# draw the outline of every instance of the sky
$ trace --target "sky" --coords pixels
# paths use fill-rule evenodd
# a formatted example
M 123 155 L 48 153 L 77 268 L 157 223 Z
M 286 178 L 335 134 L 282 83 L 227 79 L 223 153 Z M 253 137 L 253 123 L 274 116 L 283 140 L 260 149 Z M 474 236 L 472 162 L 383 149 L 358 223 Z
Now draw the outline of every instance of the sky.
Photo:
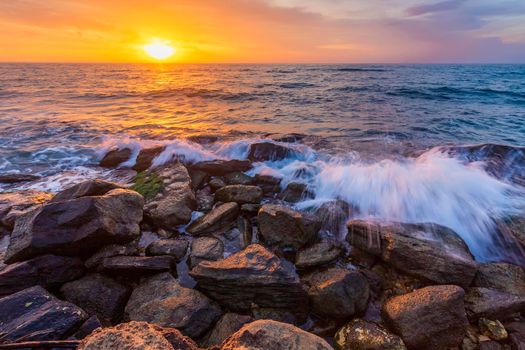
M 0 61 L 14 62 L 143 62 L 152 60 L 143 50 L 143 46 L 156 40 L 167 42 L 177 50 L 168 60 L 174 62 L 263 63 L 525 63 L 525 0 L 235 0 L 45 0 L 0 0 Z

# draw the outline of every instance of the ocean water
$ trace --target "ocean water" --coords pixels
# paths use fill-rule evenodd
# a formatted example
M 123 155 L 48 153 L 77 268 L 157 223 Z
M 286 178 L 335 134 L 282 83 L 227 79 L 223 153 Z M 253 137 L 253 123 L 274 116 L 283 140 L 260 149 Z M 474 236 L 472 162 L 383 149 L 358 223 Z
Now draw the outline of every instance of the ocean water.
M 136 155 L 140 148 L 163 143 L 169 147 L 154 162 L 160 164 L 174 154 L 189 162 L 218 158 L 245 158 L 250 144 L 257 141 L 273 142 L 267 136 L 278 133 L 300 133 L 308 136 L 289 146 L 298 151 L 285 160 L 257 164 L 251 174 L 264 173 L 282 177 L 282 187 L 293 181 L 305 182 L 315 193 L 315 198 L 297 205 L 306 208 L 337 198 L 343 199 L 359 208 L 359 217 L 409 222 L 435 222 L 452 228 L 464 239 L 479 260 L 507 260 L 523 263 L 523 252 L 497 229 L 496 221 L 515 215 L 524 215 L 525 145 L 525 65 L 154 65 L 82 64 L 0 64 L 0 173 L 28 173 L 42 176 L 42 180 L 19 185 L 0 185 L 0 191 L 28 188 L 55 191 L 86 178 L 100 177 L 117 180 L 124 173 L 97 167 L 98 161 L 110 148 L 130 146 Z M 504 149 L 464 147 L 479 144 L 493 144 L 509 146 Z

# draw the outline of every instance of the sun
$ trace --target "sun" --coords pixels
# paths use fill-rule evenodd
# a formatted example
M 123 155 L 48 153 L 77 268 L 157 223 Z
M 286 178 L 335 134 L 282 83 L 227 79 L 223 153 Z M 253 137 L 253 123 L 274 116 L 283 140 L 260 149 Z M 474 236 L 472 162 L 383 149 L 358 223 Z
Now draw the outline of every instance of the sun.
M 168 58 L 173 55 L 176 51 L 174 47 L 170 46 L 170 42 L 164 40 L 156 39 L 143 47 L 144 50 L 149 56 L 158 60 L 163 60 Z

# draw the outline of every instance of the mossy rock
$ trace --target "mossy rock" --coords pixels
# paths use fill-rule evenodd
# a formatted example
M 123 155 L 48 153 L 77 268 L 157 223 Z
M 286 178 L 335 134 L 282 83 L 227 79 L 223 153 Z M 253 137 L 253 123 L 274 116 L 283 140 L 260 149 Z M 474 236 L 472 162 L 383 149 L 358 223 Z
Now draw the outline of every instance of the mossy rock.
M 159 176 L 153 172 L 144 171 L 139 173 L 133 178 L 134 185 L 130 188 L 139 193 L 146 199 L 151 199 L 155 197 L 158 193 L 162 191 L 163 187 L 163 183 Z

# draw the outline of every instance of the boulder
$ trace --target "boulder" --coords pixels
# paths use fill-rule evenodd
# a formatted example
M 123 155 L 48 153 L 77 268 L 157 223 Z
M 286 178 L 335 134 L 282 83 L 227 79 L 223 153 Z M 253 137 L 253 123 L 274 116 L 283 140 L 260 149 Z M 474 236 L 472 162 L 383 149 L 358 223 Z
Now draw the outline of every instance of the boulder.
M 13 173 L 10 173 L 6 174 L 0 174 L 0 183 L 12 184 L 21 182 L 25 182 L 34 181 L 40 179 L 40 176 L 33 175 L 27 174 Z
M 103 247 L 97 251 L 89 258 L 85 262 L 86 268 L 90 269 L 94 269 L 101 265 L 104 259 L 110 257 L 123 255 L 130 256 L 135 255 L 139 255 L 138 243 L 137 239 L 125 245 L 110 245 Z
M 346 234 L 346 224 L 350 215 L 355 211 L 355 208 L 351 207 L 348 203 L 342 200 L 332 200 L 323 203 L 321 206 L 316 209 L 314 213 L 318 218 L 321 223 L 321 230 L 332 233 L 342 240 L 344 239 L 344 234 Z
M 46 202 L 52 198 L 52 194 L 44 192 L 32 190 L 25 190 L 21 191 L 0 193 L 0 236 L 3 231 L 11 232 L 14 226 L 15 220 L 22 215 L 34 209 L 38 206 Z
M 465 336 L 468 323 L 464 305 L 464 290 L 458 286 L 448 285 L 432 286 L 418 289 L 413 292 L 389 299 L 383 306 L 383 318 L 387 324 L 396 334 L 400 335 L 406 345 L 409 349 L 426 350 L 440 350 L 459 346 Z
M 250 170 L 252 166 L 251 162 L 247 160 L 213 160 L 209 161 L 204 161 L 193 164 L 191 167 L 192 170 L 199 170 L 205 172 L 210 175 L 215 176 L 222 176 L 234 172 L 244 172 Z
M 53 296 L 40 286 L 35 286 L 5 297 L 0 300 L 0 344 L 4 343 L 28 341 L 56 340 L 63 339 L 70 334 L 87 319 L 87 314 L 81 309 L 70 303 L 61 301 Z
M 232 202 L 219 205 L 206 214 L 198 218 L 194 221 L 186 228 L 186 232 L 194 236 L 204 235 L 224 232 L 233 226 L 239 213 L 239 204 Z
M 355 319 L 338 330 L 334 338 L 335 345 L 340 350 L 407 350 L 407 349 L 402 339 L 396 335 L 388 332 L 387 330 L 375 323 L 369 322 L 359 319 Z
M 341 247 L 335 242 L 331 240 L 323 240 L 323 241 L 310 245 L 299 250 L 296 255 L 295 264 L 298 269 L 305 269 L 330 263 L 335 260 L 341 255 L 342 251 Z
M 95 315 L 105 325 L 110 325 L 119 321 L 123 314 L 126 303 L 130 293 L 129 288 L 104 275 L 96 274 L 90 274 L 78 280 L 64 284 L 60 290 L 61 294 L 63 295 L 64 299 L 80 307 L 90 315 Z
M 277 245 L 283 247 L 292 247 L 298 249 L 305 245 L 305 244 L 314 240 L 320 228 L 320 224 L 316 217 L 307 213 L 302 213 L 285 206 L 272 204 L 267 204 L 262 206 L 258 213 L 257 218 L 260 233 L 265 242 L 270 245 Z
M 125 243 L 137 238 L 140 232 L 139 224 L 142 219 L 143 198 L 137 192 L 121 189 L 115 189 L 101 196 L 88 196 L 60 202 L 49 203 L 23 215 L 16 222 L 6 254 L 5 261 L 9 263 L 26 259 L 43 254 L 72 255 L 85 255 L 93 252 L 105 245 L 112 244 Z
M 525 296 L 525 272 L 522 267 L 506 263 L 488 263 L 480 265 L 477 273 L 471 286 L 478 287 L 491 288 L 512 294 L 516 294 Z
M 265 175 L 257 174 L 255 177 L 255 185 L 259 186 L 263 191 L 264 194 L 270 194 L 279 193 L 281 190 L 280 185 L 281 179 L 269 175 Z
M 188 173 L 190 174 L 192 189 L 195 191 L 205 186 L 209 179 L 209 175 L 206 173 L 202 171 L 198 170 L 192 170 Z
M 257 186 L 245 185 L 228 185 L 216 190 L 214 198 L 215 202 L 235 202 L 240 204 L 253 203 L 260 203 L 262 199 L 263 193 L 262 189 Z
M 0 297 L 14 293 L 32 286 L 39 285 L 48 289 L 53 289 L 59 287 L 64 283 L 78 278 L 82 276 L 84 272 L 84 264 L 80 259 L 71 257 L 64 257 L 52 255 L 44 255 L 25 261 L 11 264 L 0 270 Z
M 125 309 L 129 319 L 137 321 L 144 321 L 156 324 L 163 327 L 173 327 L 178 329 L 184 334 L 190 337 L 194 338 L 202 336 L 214 323 L 221 316 L 221 310 L 217 305 L 200 292 L 189 288 L 182 287 L 176 279 L 170 273 L 162 273 L 146 279 L 133 290 Z
M 144 275 L 152 274 L 169 271 L 175 266 L 175 259 L 171 256 L 114 256 L 114 257 L 103 258 L 102 264 L 99 269 L 106 273 L 116 275 L 124 275 L 130 277 L 140 277 Z
M 158 146 L 154 147 L 145 149 L 141 149 L 136 159 L 135 165 L 131 168 L 138 172 L 146 170 L 150 168 L 153 163 L 154 159 L 158 156 L 165 150 L 165 146 Z
M 216 177 L 211 180 L 210 180 L 208 184 L 211 190 L 211 192 L 215 192 L 221 188 L 225 186 L 226 186 L 226 182 L 221 178 Z
M 341 320 L 349 319 L 353 316 L 363 314 L 367 308 L 370 292 L 370 288 L 367 279 L 360 272 L 341 268 L 331 268 L 327 270 L 317 271 L 307 276 L 303 280 L 307 287 L 307 291 L 313 312 L 318 315 Z
M 180 262 L 184 257 L 188 249 L 189 243 L 188 239 L 160 239 L 149 244 L 146 249 L 146 255 L 151 256 L 155 256 L 168 255 L 174 257 L 177 262 Z
M 218 301 L 223 306 L 235 312 L 248 312 L 255 306 L 266 308 L 285 310 L 299 315 L 299 317 L 305 316 L 308 308 L 308 298 L 293 265 L 279 258 L 262 246 L 257 244 L 252 244 L 245 249 L 224 259 L 216 261 L 206 261 L 202 262 L 190 271 L 190 275 L 197 281 L 197 288 L 213 299 Z
M 72 186 L 56 194 L 49 202 L 60 202 L 79 198 L 83 197 L 94 196 L 100 196 L 104 195 L 112 190 L 122 188 L 124 188 L 118 184 L 98 179 L 93 180 L 88 180 Z
M 275 143 L 267 142 L 259 142 L 251 144 L 248 153 L 248 159 L 255 162 L 274 161 L 278 161 L 293 155 L 297 153 L 290 148 L 285 146 L 280 145 Z
M 283 200 L 291 203 L 295 203 L 308 198 L 313 198 L 313 193 L 308 190 L 308 186 L 306 184 L 294 182 L 290 182 L 287 186 L 283 192 L 278 196 Z
M 289 133 L 287 134 L 271 134 L 266 137 L 270 138 L 275 141 L 280 142 L 291 143 L 295 143 L 300 141 L 306 137 L 308 136 L 304 134 L 294 133 Z
M 117 148 L 111 150 L 104 155 L 99 164 L 102 167 L 116 167 L 125 162 L 130 158 L 132 154 L 132 150 L 128 148 Z
M 98 320 L 97 316 L 91 316 L 83 323 L 73 335 L 72 337 L 76 339 L 83 339 L 97 329 L 103 327 L 99 320 Z
M 253 321 L 252 317 L 246 315 L 242 315 L 233 313 L 225 313 L 219 320 L 215 325 L 213 329 L 209 332 L 202 343 L 203 347 L 209 347 L 219 345 L 226 339 L 236 332 L 244 325 Z
M 192 240 L 191 246 L 191 250 L 189 258 L 190 269 L 194 267 L 198 264 L 203 261 L 215 261 L 223 258 L 224 250 L 224 245 L 222 241 L 214 237 L 198 237 Z
M 292 325 L 270 320 L 259 320 L 245 325 L 238 331 L 231 336 L 221 345 L 220 350 L 237 350 L 241 349 L 250 350 L 324 350 L 333 350 L 333 348 L 323 339 L 313 334 L 304 331 Z
M 472 320 L 476 320 L 482 317 L 492 319 L 500 319 L 504 320 L 513 316 L 513 314 L 525 311 L 525 296 L 517 295 L 493 289 L 480 287 L 469 288 L 465 298 L 465 304 L 469 318 Z
M 224 180 L 225 181 L 227 185 L 252 185 L 254 181 L 254 178 L 242 172 L 233 172 L 223 176 Z
M 456 233 L 445 227 L 434 224 L 405 224 L 397 223 L 387 224 L 358 220 L 353 220 L 348 222 L 348 230 L 347 241 L 352 245 L 371 254 L 380 257 L 383 261 L 405 273 L 439 284 L 455 284 L 467 288 L 471 283 L 477 271 L 478 267 L 466 245 Z

